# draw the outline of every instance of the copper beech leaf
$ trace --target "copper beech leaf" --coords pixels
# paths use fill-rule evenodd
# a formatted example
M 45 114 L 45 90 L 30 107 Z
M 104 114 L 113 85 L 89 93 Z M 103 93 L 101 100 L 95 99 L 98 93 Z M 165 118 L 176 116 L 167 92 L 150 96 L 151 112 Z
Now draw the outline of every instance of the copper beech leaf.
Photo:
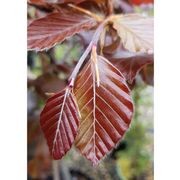
M 83 14 L 79 14 L 72 11 L 67 11 L 69 12 L 63 13 L 55 12 L 50 14 L 45 17 L 35 20 L 31 23 L 29 24 L 28 29 L 28 49 L 40 51 L 41 50 L 48 49 L 54 46 L 58 43 L 60 43 L 69 37 L 73 36 L 75 34 L 80 32 L 84 30 L 87 30 L 91 28 L 96 25 L 96 21 L 92 18 L 84 15 Z
M 143 15 L 137 14 L 127 14 L 125 15 L 120 15 L 114 16 L 113 21 L 112 19 L 113 25 L 113 27 L 116 29 L 119 36 L 120 37 L 124 47 L 128 50 L 134 52 L 145 52 L 152 53 L 153 51 L 153 18 L 149 17 L 144 17 Z
M 74 99 L 74 97 L 69 88 L 66 88 L 60 92 L 49 98 L 40 116 L 40 124 L 48 144 L 49 148 L 51 154 L 54 159 L 61 159 L 65 154 L 71 147 L 77 134 L 77 132 L 79 124 L 79 120 L 78 109 Z
M 122 72 L 126 79 L 129 83 L 132 83 L 136 76 L 140 71 L 144 67 L 148 64 L 152 64 L 153 62 L 153 55 L 141 54 L 138 55 L 126 58 L 115 58 L 111 59 L 111 62 Z
M 112 65 L 108 60 L 101 56 L 91 56 L 91 58 L 83 68 L 76 80 L 74 90 L 78 105 L 81 116 L 80 124 L 79 128 L 79 132 L 75 140 L 75 144 L 82 154 L 94 164 L 92 165 L 97 165 L 102 158 L 115 147 L 117 143 L 121 140 L 124 134 L 127 130 L 131 121 L 133 110 L 133 105 L 132 100 L 130 96 L 130 91 L 126 85 L 126 81 L 121 72 Z

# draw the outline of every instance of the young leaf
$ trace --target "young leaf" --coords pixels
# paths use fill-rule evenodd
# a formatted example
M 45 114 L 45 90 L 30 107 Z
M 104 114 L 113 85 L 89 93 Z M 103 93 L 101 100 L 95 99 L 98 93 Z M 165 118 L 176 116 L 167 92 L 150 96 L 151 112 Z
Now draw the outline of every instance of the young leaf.
M 117 58 L 111 59 L 111 62 L 122 72 L 126 79 L 129 83 L 132 83 L 136 76 L 140 71 L 140 70 L 148 64 L 152 64 L 153 62 L 153 55 L 140 54 L 135 56 L 127 58 Z
M 81 117 L 79 132 L 76 138 L 75 142 L 76 146 L 85 157 L 91 161 L 94 165 L 98 164 L 101 159 L 117 144 L 127 130 L 131 121 L 133 111 L 133 107 L 132 100 L 130 96 L 130 92 L 126 84 L 125 78 L 122 75 L 108 60 L 101 56 L 92 55 L 91 58 L 81 71 L 75 83 L 74 92 L 76 97 L 82 119 Z
M 152 53 L 153 51 L 153 18 L 147 17 L 137 14 L 129 14 L 125 15 L 118 15 L 114 17 L 112 21 L 113 23 L 113 27 L 116 29 L 119 36 L 120 37 L 124 47 L 128 50 L 134 52 L 143 52 Z
M 62 158 L 65 154 L 71 147 L 77 134 L 77 131 L 79 124 L 78 108 L 77 107 L 73 96 L 70 89 L 66 88 L 60 92 L 49 98 L 40 116 L 40 121 L 41 127 L 44 133 L 51 154 L 54 159 L 58 159 Z
M 75 13 L 72 11 L 68 11 L 68 12 L 60 14 L 59 12 L 52 13 L 48 15 L 45 17 L 35 20 L 31 23 L 29 24 L 28 29 L 28 49 L 37 50 L 41 50 L 48 49 L 57 44 L 58 43 L 60 43 L 69 37 L 73 36 L 73 35 L 82 31 L 85 30 L 89 29 L 96 25 L 96 21 L 94 19 L 87 16 L 81 14 Z

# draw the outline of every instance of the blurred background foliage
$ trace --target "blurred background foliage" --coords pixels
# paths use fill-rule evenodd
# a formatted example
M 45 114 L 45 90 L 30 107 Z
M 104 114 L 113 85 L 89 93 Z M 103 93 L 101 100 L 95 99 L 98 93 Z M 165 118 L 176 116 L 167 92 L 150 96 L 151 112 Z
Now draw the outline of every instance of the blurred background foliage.
M 82 36 L 77 35 L 65 41 L 61 44 L 54 47 L 46 52 L 40 52 L 28 51 L 28 75 L 27 73 L 28 92 L 27 96 L 28 100 L 28 151 L 28 179 L 57 180 L 108 180 L 153 180 L 153 87 L 147 84 L 142 80 L 142 76 L 137 76 L 132 92 L 132 94 L 134 101 L 135 111 L 131 126 L 123 139 L 117 147 L 95 168 L 84 158 L 78 152 L 74 146 L 61 161 L 53 161 L 50 156 L 48 149 L 39 124 L 39 115 L 49 95 L 48 93 L 54 93 L 64 88 L 67 83 L 68 76 L 72 71 L 78 60 L 85 48 Z M 136 11 L 146 12 L 152 15 L 153 13 L 153 8 L 145 6 L 140 8 L 136 6 Z M 32 20 L 36 13 L 34 7 L 28 7 L 28 13 Z M 150 64 L 148 67 L 150 72 L 153 69 Z M 151 78 L 146 80 L 146 82 L 151 81 Z M 42 12 L 39 16 L 43 16 Z M 86 35 L 87 40 L 89 35 Z

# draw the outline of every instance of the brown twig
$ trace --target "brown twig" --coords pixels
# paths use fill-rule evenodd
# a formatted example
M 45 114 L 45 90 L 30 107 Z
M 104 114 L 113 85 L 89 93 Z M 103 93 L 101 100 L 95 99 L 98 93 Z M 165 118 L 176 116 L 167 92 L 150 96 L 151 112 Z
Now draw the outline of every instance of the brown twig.
M 89 16 L 94 17 L 92 18 L 96 19 L 96 21 L 100 22 L 104 19 L 100 16 L 96 15 L 96 14 L 89 11 L 83 8 L 76 6 L 72 4 L 68 4 L 68 6 L 75 9 L 88 15 Z
M 78 62 L 71 75 L 69 78 L 69 82 L 71 82 L 71 86 L 74 86 L 74 82 L 76 78 L 81 67 L 89 53 L 94 45 L 97 45 L 100 35 L 104 27 L 108 21 L 106 20 L 102 22 L 96 30 L 94 34 L 90 43 L 81 57 Z
M 113 4 L 113 0 L 107 0 L 106 4 L 107 2 L 108 14 L 108 15 L 112 15 L 114 10 Z

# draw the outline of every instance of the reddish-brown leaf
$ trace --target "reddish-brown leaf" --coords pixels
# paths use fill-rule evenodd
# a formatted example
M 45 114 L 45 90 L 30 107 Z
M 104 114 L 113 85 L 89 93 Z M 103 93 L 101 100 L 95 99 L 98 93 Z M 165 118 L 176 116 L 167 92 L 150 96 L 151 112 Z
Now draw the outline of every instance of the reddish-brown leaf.
M 111 59 L 111 62 L 122 72 L 126 79 L 129 83 L 132 83 L 136 76 L 140 71 L 140 70 L 148 64 L 152 64 L 153 62 L 153 55 L 142 54 L 138 54 L 131 57 L 125 58 L 117 58 Z
M 54 93 L 59 92 L 59 89 L 64 89 L 66 85 L 65 81 L 62 81 L 64 80 L 58 78 L 55 74 L 51 73 L 46 73 L 42 75 L 37 78 L 34 83 L 35 88 L 37 93 L 44 98 L 45 98 L 49 97 L 45 94 L 48 93 Z
M 76 97 L 82 119 L 81 117 L 79 132 L 75 140 L 76 146 L 85 157 L 91 161 L 94 165 L 98 164 L 101 159 L 114 147 L 115 147 L 129 127 L 131 120 L 133 111 L 133 107 L 132 100 L 130 96 L 130 92 L 125 79 L 119 70 L 114 67 L 108 60 L 101 56 L 91 56 L 91 58 L 83 68 L 76 80 L 75 85 L 74 92 Z
M 72 11 L 68 11 L 65 13 L 60 13 L 56 12 L 50 14 L 45 17 L 35 20 L 31 23 L 29 24 L 28 29 L 28 49 L 37 50 L 41 50 L 48 49 L 57 44 L 58 43 L 60 43 L 69 37 L 73 36 L 73 35 L 82 31 L 85 30 L 89 29 L 96 25 L 96 21 L 92 18 L 89 17 L 82 14 L 75 13 Z
M 154 3 L 154 0 L 129 0 L 129 2 L 135 5 L 147 4 L 151 4 Z
M 42 10 L 49 11 L 49 12 L 53 11 L 54 8 L 52 7 L 51 2 L 50 2 L 46 0 L 29 0 L 27 1 L 29 5 L 32 5 Z
M 40 116 L 40 121 L 41 127 L 44 133 L 51 154 L 54 159 L 58 159 L 62 158 L 65 154 L 71 147 L 77 134 L 77 130 L 79 125 L 79 122 L 78 109 L 73 96 L 70 89 L 68 87 L 50 98 L 49 98 Z

